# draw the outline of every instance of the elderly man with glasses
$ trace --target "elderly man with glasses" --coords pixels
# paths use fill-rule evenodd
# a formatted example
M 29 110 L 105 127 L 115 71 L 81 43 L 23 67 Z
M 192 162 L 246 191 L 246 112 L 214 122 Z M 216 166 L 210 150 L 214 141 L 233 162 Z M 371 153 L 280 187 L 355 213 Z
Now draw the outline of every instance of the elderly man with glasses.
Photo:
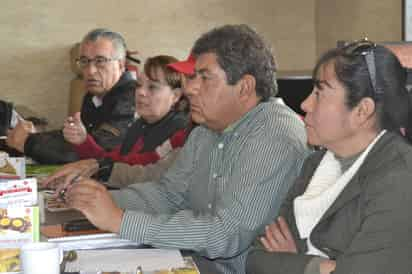
M 59 164 L 78 160 L 78 156 L 72 149 L 70 143 L 74 143 L 81 124 L 85 125 L 87 132 L 91 134 L 97 143 L 105 149 L 110 150 L 121 143 L 130 124 L 133 120 L 135 111 L 134 102 L 134 93 L 136 82 L 132 74 L 126 71 L 125 67 L 126 51 L 126 43 L 120 34 L 106 29 L 95 29 L 86 34 L 81 43 L 79 56 L 77 63 L 82 72 L 84 82 L 87 93 L 84 97 L 81 112 L 66 120 L 63 132 L 59 130 L 50 132 L 31 134 L 24 120 L 8 133 L 7 145 L 22 152 L 40 163 Z

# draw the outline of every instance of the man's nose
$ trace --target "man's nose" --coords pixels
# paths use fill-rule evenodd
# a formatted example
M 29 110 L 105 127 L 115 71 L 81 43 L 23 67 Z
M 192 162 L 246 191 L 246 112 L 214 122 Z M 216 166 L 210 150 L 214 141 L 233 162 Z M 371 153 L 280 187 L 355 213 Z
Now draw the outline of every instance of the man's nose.
M 97 70 L 96 66 L 95 66 L 94 62 L 89 62 L 83 69 L 83 73 L 87 75 L 93 75 Z
M 198 93 L 200 87 L 200 83 L 199 78 L 198 76 L 194 76 L 192 79 L 188 80 L 187 79 L 187 84 L 184 90 L 185 95 L 189 96 L 189 97 Z

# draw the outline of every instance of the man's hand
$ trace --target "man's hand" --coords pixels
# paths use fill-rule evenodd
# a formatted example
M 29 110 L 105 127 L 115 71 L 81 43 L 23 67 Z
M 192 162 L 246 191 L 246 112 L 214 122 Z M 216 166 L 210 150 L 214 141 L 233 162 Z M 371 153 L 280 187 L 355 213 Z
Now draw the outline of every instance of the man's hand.
M 7 135 L 6 144 L 10 147 L 15 149 L 23 153 L 24 153 L 24 146 L 29 134 L 34 133 L 35 133 L 35 128 L 33 124 L 29 121 L 27 121 L 23 119 L 19 120 L 15 128 L 8 131 Z
M 283 217 L 279 217 L 276 221 L 269 225 L 265 229 L 265 236 L 260 238 L 260 240 L 268 252 L 282 252 L 297 253 L 297 248 L 295 242 L 287 224 Z
M 98 165 L 97 160 L 93 159 L 85 159 L 87 160 L 82 160 L 64 165 L 52 174 L 40 182 L 42 187 L 46 187 L 50 188 L 55 189 L 58 194 L 62 189 L 67 187 L 70 182 L 76 177 L 80 175 L 80 176 L 84 178 L 88 178 L 94 174 L 98 169 Z
M 320 273 L 323 274 L 329 274 L 333 271 L 335 270 L 336 266 L 336 261 L 332 260 L 328 260 L 326 259 L 320 263 Z
M 80 112 L 76 112 L 73 117 L 68 117 L 64 123 L 63 133 L 65 140 L 69 142 L 70 143 L 77 145 L 81 144 L 85 142 L 87 137 L 87 132 L 81 120 L 81 116 Z
M 86 179 L 77 182 L 72 185 L 71 186 L 66 194 L 66 203 L 72 208 L 74 208 L 82 212 L 88 219 L 91 222 L 97 227 L 101 229 L 116 233 L 119 233 L 121 223 L 123 216 L 123 210 L 116 205 L 107 189 L 102 184 L 90 179 Z

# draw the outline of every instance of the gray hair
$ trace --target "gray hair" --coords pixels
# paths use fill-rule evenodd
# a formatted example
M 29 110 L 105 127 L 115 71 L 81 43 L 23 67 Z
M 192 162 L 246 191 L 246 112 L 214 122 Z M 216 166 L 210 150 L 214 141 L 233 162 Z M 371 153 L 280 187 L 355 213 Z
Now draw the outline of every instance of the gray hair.
M 276 64 L 271 49 L 261 36 L 247 25 L 242 24 L 240 25 L 226 25 L 212 30 L 202 35 L 195 43 L 192 52 L 196 57 L 204 53 L 215 53 L 217 57 L 217 61 L 221 68 L 225 71 L 228 84 L 232 85 L 237 83 L 244 74 L 250 74 L 256 79 L 256 93 L 263 101 L 267 101 L 270 97 L 275 96 L 277 92 L 276 73 Z
M 115 51 L 115 56 L 111 56 L 120 60 L 124 60 L 126 57 L 126 51 L 127 47 L 124 38 L 118 32 L 114 32 L 108 29 L 100 28 L 92 30 L 90 32 L 86 34 L 82 40 L 82 44 L 89 41 L 94 42 L 98 40 L 99 38 L 103 38 L 111 41 L 114 49 Z

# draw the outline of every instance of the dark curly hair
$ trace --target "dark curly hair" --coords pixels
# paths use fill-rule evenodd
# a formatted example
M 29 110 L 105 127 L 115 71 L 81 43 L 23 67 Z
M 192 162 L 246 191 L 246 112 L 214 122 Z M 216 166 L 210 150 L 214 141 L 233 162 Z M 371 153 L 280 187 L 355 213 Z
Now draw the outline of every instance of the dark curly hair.
M 192 53 L 196 56 L 206 53 L 214 53 L 217 57 L 217 61 L 221 68 L 225 71 L 228 84 L 233 85 L 237 83 L 244 75 L 248 74 L 253 76 L 256 81 L 256 92 L 262 101 L 266 101 L 271 97 L 277 95 L 276 72 L 276 65 L 274 57 L 270 48 L 265 42 L 262 37 L 247 25 L 242 24 L 240 25 L 227 25 L 213 29 L 203 35 L 195 42 Z

